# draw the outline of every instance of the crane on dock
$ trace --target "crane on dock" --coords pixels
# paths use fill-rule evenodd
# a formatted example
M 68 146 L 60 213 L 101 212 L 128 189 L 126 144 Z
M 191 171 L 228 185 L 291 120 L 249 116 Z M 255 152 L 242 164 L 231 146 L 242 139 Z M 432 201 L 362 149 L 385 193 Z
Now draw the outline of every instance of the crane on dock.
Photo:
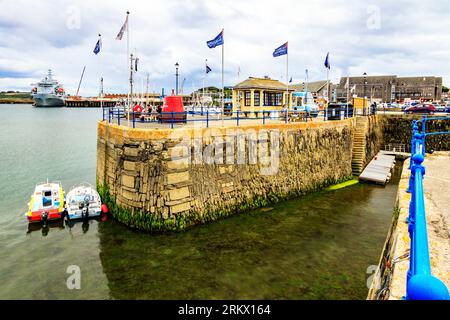
M 76 100 L 80 100 L 81 96 L 80 98 L 79 93 L 80 88 L 84 75 L 86 67 L 85 65 L 83 68 L 83 69 L 80 79 L 76 93 L 76 94 L 72 99 Z

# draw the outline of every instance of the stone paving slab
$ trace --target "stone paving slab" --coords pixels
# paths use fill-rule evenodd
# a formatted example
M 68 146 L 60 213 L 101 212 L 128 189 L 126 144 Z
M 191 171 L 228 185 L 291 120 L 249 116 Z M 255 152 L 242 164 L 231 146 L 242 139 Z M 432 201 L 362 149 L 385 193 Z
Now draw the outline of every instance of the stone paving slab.
M 450 217 L 450 152 L 436 152 L 426 157 L 424 163 L 426 169 L 426 173 L 424 177 L 424 189 L 428 237 L 429 241 L 430 260 L 432 273 L 439 278 L 450 288 L 450 231 L 449 227 Z M 396 229 L 394 232 L 394 251 L 393 255 L 394 259 L 409 251 L 410 247 L 410 242 L 406 220 L 409 214 L 409 203 L 411 195 L 406 192 L 410 175 L 409 170 L 409 159 L 405 162 L 399 186 L 398 199 L 398 203 L 400 212 Z M 406 285 L 406 275 L 409 268 L 409 258 L 394 264 L 390 289 L 390 294 L 389 298 L 394 300 L 401 299 L 405 295 Z

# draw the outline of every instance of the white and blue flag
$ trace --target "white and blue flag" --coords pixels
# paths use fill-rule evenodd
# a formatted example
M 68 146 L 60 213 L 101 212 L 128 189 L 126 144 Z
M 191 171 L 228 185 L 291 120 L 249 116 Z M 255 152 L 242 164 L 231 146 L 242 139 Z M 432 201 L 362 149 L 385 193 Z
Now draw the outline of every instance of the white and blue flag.
M 273 57 L 276 57 L 288 54 L 288 42 L 286 42 L 286 43 L 275 49 L 275 51 L 273 53 Z
M 324 63 L 324 64 L 327 69 L 330 69 L 329 54 L 328 52 Z
M 206 74 L 207 74 L 213 70 L 206 64 Z
M 93 51 L 96 55 L 101 51 L 102 45 L 101 35 L 99 35 L 99 38 L 97 42 Z
M 129 12 L 127 12 L 127 14 L 126 19 L 121 28 L 119 32 L 116 37 L 116 40 L 122 40 L 122 38 L 126 30 L 128 33 L 128 18 Z
M 222 30 L 213 40 L 207 41 L 207 46 L 210 48 L 214 48 L 216 47 L 224 44 L 224 40 L 223 36 L 224 30 Z

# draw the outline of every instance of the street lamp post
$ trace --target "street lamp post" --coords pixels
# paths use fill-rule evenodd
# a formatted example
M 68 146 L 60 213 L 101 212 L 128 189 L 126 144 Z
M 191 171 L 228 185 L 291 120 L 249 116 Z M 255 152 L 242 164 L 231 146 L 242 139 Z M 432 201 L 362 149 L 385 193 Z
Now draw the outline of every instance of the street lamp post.
M 364 102 L 363 107 L 364 105 L 363 114 L 366 115 L 366 90 L 367 80 L 366 76 L 367 78 L 367 74 L 365 71 L 363 75 L 364 77 L 364 86 L 363 90 L 364 92 L 363 96 Z
M 178 79 L 179 75 L 178 71 L 179 67 L 179 63 L 178 62 L 175 64 L 176 70 L 176 75 L 175 73 L 176 77 L 176 95 L 178 95 Z

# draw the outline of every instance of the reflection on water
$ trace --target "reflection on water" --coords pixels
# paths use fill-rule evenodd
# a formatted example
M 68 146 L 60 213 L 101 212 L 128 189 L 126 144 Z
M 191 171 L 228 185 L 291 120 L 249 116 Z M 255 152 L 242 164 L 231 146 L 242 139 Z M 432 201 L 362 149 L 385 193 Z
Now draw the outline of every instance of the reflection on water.
M 194 228 L 182 233 L 159 235 L 149 235 L 131 231 L 110 219 L 104 222 L 91 220 L 87 223 L 55 223 L 45 228 L 32 226 L 30 230 L 25 217 L 26 205 L 37 182 L 61 177 L 65 189 L 84 181 L 95 184 L 96 124 L 101 115 L 100 110 L 62 109 L 36 109 L 29 106 L 0 106 L 0 117 L 3 121 L 0 127 L 0 149 L 3 153 L 0 162 L 0 299 L 163 299 L 204 298 L 343 299 L 364 299 L 366 295 L 367 266 L 377 264 L 390 223 L 396 195 L 398 172 L 394 175 L 394 182 L 385 188 L 368 185 L 356 185 L 332 192 L 322 192 Z M 78 266 L 81 271 L 81 290 L 68 290 L 66 283 L 68 266 Z M 50 141 L 51 149 L 47 143 L 43 153 L 42 141 Z
M 183 233 L 152 236 L 128 231 L 125 227 L 110 221 L 99 226 L 100 248 L 100 257 L 104 271 L 107 277 L 111 296 L 119 299 L 364 299 L 367 294 L 367 267 L 377 264 L 391 221 L 400 169 L 394 173 L 394 183 L 384 188 L 368 185 L 356 185 L 332 192 L 322 192 L 266 208 L 261 209 L 195 228 Z
M 92 221 L 105 222 L 108 218 L 107 214 L 102 213 L 100 217 L 94 217 L 87 219 L 79 219 L 73 220 L 66 218 L 59 220 L 55 221 L 51 221 L 45 224 L 41 223 L 36 223 L 28 224 L 27 234 L 34 232 L 41 232 L 42 236 L 47 236 L 51 229 L 55 229 L 55 231 L 60 231 L 67 228 L 70 234 L 72 229 L 77 225 L 81 225 L 81 230 L 82 228 L 83 233 L 87 233 L 89 231 L 90 225 Z

